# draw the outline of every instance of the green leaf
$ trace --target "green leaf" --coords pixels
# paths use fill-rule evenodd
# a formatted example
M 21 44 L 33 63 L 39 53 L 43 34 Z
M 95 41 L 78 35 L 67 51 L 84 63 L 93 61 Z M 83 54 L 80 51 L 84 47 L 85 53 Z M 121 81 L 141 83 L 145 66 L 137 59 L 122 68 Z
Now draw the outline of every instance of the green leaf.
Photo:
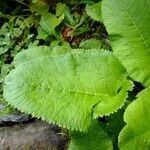
M 150 109 L 150 87 L 144 90 L 138 95 L 137 100 L 136 100 L 127 107 L 124 117 L 124 119 L 127 124 L 122 131 L 119 137 L 119 141 L 120 141 L 119 145 L 121 150 L 128 150 L 126 149 L 135 150 L 149 150 L 150 148 Z
M 80 48 L 87 49 L 101 49 L 102 45 L 101 41 L 97 39 L 87 39 L 89 40 L 81 41 L 80 46 Z
M 76 22 L 75 21 L 73 14 L 71 12 L 70 8 L 65 4 L 61 3 L 57 3 L 56 8 L 56 16 L 59 17 L 63 15 L 65 19 L 65 21 L 69 22 L 70 25 L 72 25 Z
M 66 10 L 65 9 L 67 8 L 66 4 L 58 3 L 56 6 L 56 16 L 58 17 L 65 13 Z
M 37 57 L 37 58 L 17 66 L 7 77 L 5 81 L 4 92 L 4 96 L 7 101 L 13 106 L 24 112 L 32 114 L 33 116 L 40 117 L 45 120 L 51 123 L 57 123 L 58 125 L 66 127 L 73 130 L 74 129 L 78 130 L 83 131 L 87 130 L 93 119 L 93 110 L 94 112 L 94 117 L 105 115 L 111 113 L 116 110 L 122 106 L 126 97 L 126 91 L 131 89 L 131 82 L 126 79 L 126 71 L 125 69 L 111 52 L 105 51 L 99 51 L 93 50 L 85 51 L 74 50 L 74 52 L 63 54 L 64 55 Z M 104 111 L 98 110 L 102 106 Z
M 101 12 L 101 2 L 97 2 L 99 3 L 95 3 L 91 5 L 92 4 L 87 4 L 86 7 L 86 11 L 89 16 L 93 19 L 97 21 L 101 21 L 100 22 L 102 21 Z
M 150 20 L 150 1 L 148 0 L 118 0 L 103 0 L 102 3 L 102 14 L 104 23 L 106 26 L 106 28 L 111 36 L 116 38 L 112 38 L 112 42 L 114 53 L 120 60 L 127 69 L 127 70 L 133 79 L 141 82 L 146 86 L 150 85 L 150 35 L 150 24 L 149 26 Z
M 3 81 L 5 77 L 10 71 L 12 66 L 9 64 L 2 64 L 1 67 L 0 78 L 0 82 L 4 82 Z
M 50 13 L 46 13 L 41 16 L 40 25 L 43 30 L 50 34 L 55 34 L 55 28 L 61 23 L 64 18 L 64 14 L 63 14 L 59 17 L 56 16 Z
M 45 3 L 41 1 L 36 1 L 38 2 L 34 2 L 30 4 L 30 9 L 32 12 L 36 12 L 41 15 L 43 15 L 43 14 L 48 12 L 49 8 L 48 4 Z
M 71 142 L 69 146 L 69 150 L 112 150 L 113 148 L 112 143 L 110 139 L 106 134 L 102 128 L 100 126 L 97 121 L 96 119 L 91 125 L 89 128 L 88 132 L 86 133 L 75 132 L 71 134 Z
M 43 29 L 40 25 L 38 28 L 38 34 L 36 38 L 37 39 L 43 39 L 43 40 L 47 38 L 49 34 L 44 30 Z

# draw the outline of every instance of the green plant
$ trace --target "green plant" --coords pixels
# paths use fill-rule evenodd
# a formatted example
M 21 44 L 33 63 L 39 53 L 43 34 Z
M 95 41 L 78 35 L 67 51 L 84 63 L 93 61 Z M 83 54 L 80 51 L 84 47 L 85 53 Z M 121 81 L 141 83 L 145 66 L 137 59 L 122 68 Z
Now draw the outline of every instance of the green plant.
M 150 124 L 149 120 L 150 116 L 150 85 L 150 74 L 149 70 L 150 62 L 150 36 L 149 38 L 150 29 L 149 22 L 150 4 L 149 0 L 140 1 L 126 0 L 115 1 L 107 0 L 103 0 L 102 3 L 95 4 L 96 8 L 94 19 L 101 21 L 101 18 L 110 35 L 112 46 L 112 51 L 103 50 L 96 45 L 90 49 L 89 42 L 81 44 L 82 49 L 73 49 L 66 45 L 61 47 L 58 46 L 54 47 L 46 46 L 31 48 L 21 52 L 15 57 L 14 61 L 15 69 L 11 71 L 5 79 L 4 92 L 4 96 L 8 103 L 22 111 L 51 123 L 55 123 L 63 127 L 70 129 L 71 142 L 70 143 L 69 150 L 89 150 L 94 149 L 99 150 L 108 149 L 128 149 L 132 150 L 139 149 L 149 150 L 150 146 Z M 135 100 L 130 97 L 130 91 L 134 92 L 133 83 L 135 81 L 143 84 L 145 89 L 137 95 Z M 96 17 L 98 8 L 102 8 L 102 17 Z M 88 7 L 85 9 L 94 9 L 94 5 Z M 98 41 L 91 41 L 95 43 Z
M 36 22 L 37 21 L 33 15 L 27 16 L 29 17 L 24 18 L 21 16 L 14 16 L 6 15 L 1 13 L 0 16 L 0 17 L 5 18 L 7 18 L 7 22 L 6 20 L 4 24 L 3 23 L 0 29 L 0 72 L 0 106 L 3 105 L 3 109 L 0 109 L 0 115 L 5 115 L 10 113 L 14 113 L 14 109 L 9 106 L 4 100 L 2 95 L 3 91 L 3 84 L 5 76 L 13 69 L 13 65 L 10 63 L 13 61 L 13 57 L 16 56 L 17 53 L 26 48 L 34 46 L 38 44 L 38 41 L 34 41 L 33 43 L 33 34 L 30 34 L 30 29 Z

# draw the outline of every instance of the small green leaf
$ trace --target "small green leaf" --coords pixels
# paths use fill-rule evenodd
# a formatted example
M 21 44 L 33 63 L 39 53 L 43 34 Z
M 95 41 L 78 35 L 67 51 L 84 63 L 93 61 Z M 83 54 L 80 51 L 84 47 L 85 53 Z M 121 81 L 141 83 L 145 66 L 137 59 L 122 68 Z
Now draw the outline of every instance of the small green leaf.
M 0 55 L 4 54 L 4 53 L 9 49 L 5 47 L 0 47 Z M 0 41 L 1 42 L 1 38 Z M 0 43 L 0 44 L 1 44 L 2 43 Z
M 59 2 L 56 6 L 56 16 L 59 17 L 63 14 L 65 14 L 65 10 L 66 11 L 65 9 L 68 7 L 64 4 L 60 3 Z
M 59 17 L 56 16 L 50 13 L 46 13 L 41 16 L 40 24 L 41 28 L 49 34 L 55 34 L 55 28 L 61 23 L 64 18 L 64 14 L 63 14 Z
M 93 19 L 97 21 L 101 21 L 100 22 L 102 21 L 101 12 L 101 2 L 97 2 L 99 3 L 94 3 L 93 5 L 89 4 L 86 5 L 86 11 L 89 16 Z
M 144 90 L 137 96 L 137 100 L 136 100 L 129 105 L 126 110 L 124 117 L 124 119 L 127 124 L 124 128 L 120 134 L 119 139 L 119 145 L 121 150 L 149 150 L 150 148 L 150 87 L 148 87 L 148 88 Z
M 43 39 L 43 40 L 47 38 L 49 34 L 44 30 L 43 29 L 40 25 L 38 28 L 38 34 L 36 38 L 37 39 Z
M 87 133 L 73 132 L 71 135 L 71 142 L 69 146 L 69 149 L 67 150 L 112 150 L 113 148 L 111 140 L 109 136 L 108 137 L 102 128 L 101 128 L 96 119 L 90 126 Z
M 34 2 L 30 4 L 30 9 L 32 12 L 36 12 L 41 15 L 43 15 L 43 14 L 48 12 L 49 8 L 49 6 L 45 3 L 43 3 L 38 0 L 37 2 Z

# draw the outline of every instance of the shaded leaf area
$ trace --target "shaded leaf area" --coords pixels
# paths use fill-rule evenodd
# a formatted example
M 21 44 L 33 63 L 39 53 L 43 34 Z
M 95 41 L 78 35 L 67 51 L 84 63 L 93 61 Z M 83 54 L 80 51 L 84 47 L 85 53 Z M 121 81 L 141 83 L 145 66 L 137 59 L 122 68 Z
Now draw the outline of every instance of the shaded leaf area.
M 72 132 L 71 135 L 71 140 L 68 150 L 113 150 L 113 148 L 112 143 L 110 138 L 101 127 L 97 120 L 95 120 L 90 126 L 88 130 L 88 132 L 84 133 L 76 132 Z
M 127 96 L 127 91 L 131 89 L 132 85 L 130 81 L 126 79 L 126 71 L 124 68 L 111 52 L 106 51 L 102 50 L 100 51 L 94 50 L 82 51 L 82 50 L 55 56 L 48 56 L 35 59 L 22 64 L 17 66 L 15 70 L 10 73 L 5 80 L 4 95 L 7 101 L 13 106 L 24 112 L 32 114 L 34 116 L 39 117 L 51 123 L 57 123 L 58 125 L 66 127 L 72 130 L 77 129 L 75 130 L 86 131 L 89 126 L 92 122 L 94 118 L 100 116 L 107 115 L 115 111 L 123 105 L 125 100 Z
M 150 87 L 149 87 L 138 94 L 137 99 L 137 100 L 131 103 L 127 108 L 125 112 L 124 119 L 127 124 L 123 129 L 120 134 L 119 137 L 119 146 L 121 150 L 127 150 L 125 149 L 135 150 L 135 149 L 139 150 L 143 149 L 148 150 L 150 149 L 150 120 L 149 122 L 150 114 L 150 108 L 149 110 L 150 104 L 150 100 L 149 102 L 150 96 Z
M 150 19 L 150 1 L 148 0 L 140 1 L 142 0 L 135 0 L 137 1 L 132 0 L 128 1 L 120 0 L 113 0 L 115 1 L 107 0 L 103 0 L 102 5 L 102 14 L 104 23 L 112 39 L 112 45 L 114 53 L 120 60 L 127 69 L 130 75 L 133 79 L 142 83 L 146 86 L 150 86 L 150 68 L 149 70 L 150 62 L 150 25 L 149 27 Z
M 113 149 L 118 150 L 119 150 L 118 143 L 118 137 L 120 132 L 125 125 L 125 123 L 123 119 L 124 111 L 124 107 L 123 109 L 119 109 L 118 111 L 114 113 L 109 116 L 105 117 L 105 116 L 101 118 L 98 118 L 101 126 L 107 134 L 111 139 L 113 144 Z
M 129 91 L 128 93 L 127 102 L 130 101 L 128 102 L 133 102 L 131 101 L 136 100 L 136 97 L 138 93 L 145 89 L 145 87 L 139 82 L 134 81 L 134 83 L 133 81 L 134 85 L 132 91 Z

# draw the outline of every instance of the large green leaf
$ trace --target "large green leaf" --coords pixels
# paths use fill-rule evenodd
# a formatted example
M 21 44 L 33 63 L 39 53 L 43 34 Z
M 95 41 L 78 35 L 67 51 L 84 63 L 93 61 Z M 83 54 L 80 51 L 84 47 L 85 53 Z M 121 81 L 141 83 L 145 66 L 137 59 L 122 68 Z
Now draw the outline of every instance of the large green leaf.
M 121 61 L 125 67 L 126 67 L 132 78 L 143 83 L 146 86 L 150 85 L 150 0 L 103 0 L 102 3 L 102 15 L 105 26 L 106 24 L 106 29 L 107 29 L 112 38 L 112 42 L 114 53 Z
M 127 124 L 123 130 L 122 131 L 119 138 L 120 144 L 120 149 L 123 150 L 149 150 L 150 148 L 150 87 L 143 91 L 138 95 L 137 100 L 130 104 L 126 110 L 124 119 Z
M 5 81 L 4 92 L 4 96 L 9 103 L 22 111 L 27 113 L 31 113 L 33 116 L 40 117 L 44 120 L 53 123 L 72 129 L 80 130 L 85 131 L 91 123 L 93 119 L 93 110 L 94 112 L 94 117 L 105 115 L 113 112 L 122 106 L 126 97 L 127 90 L 131 90 L 131 82 L 126 79 L 126 70 L 120 63 L 113 54 L 107 51 L 95 51 L 97 50 L 81 51 L 78 50 L 74 52 L 56 56 L 47 56 L 35 59 L 32 59 L 32 61 L 28 61 L 17 66 L 7 77 Z
M 69 150 L 112 150 L 113 148 L 111 140 L 109 136 L 108 137 L 102 128 L 101 128 L 96 119 L 91 125 L 89 128 L 87 133 L 73 132 L 71 135 L 71 141 L 69 146 Z

